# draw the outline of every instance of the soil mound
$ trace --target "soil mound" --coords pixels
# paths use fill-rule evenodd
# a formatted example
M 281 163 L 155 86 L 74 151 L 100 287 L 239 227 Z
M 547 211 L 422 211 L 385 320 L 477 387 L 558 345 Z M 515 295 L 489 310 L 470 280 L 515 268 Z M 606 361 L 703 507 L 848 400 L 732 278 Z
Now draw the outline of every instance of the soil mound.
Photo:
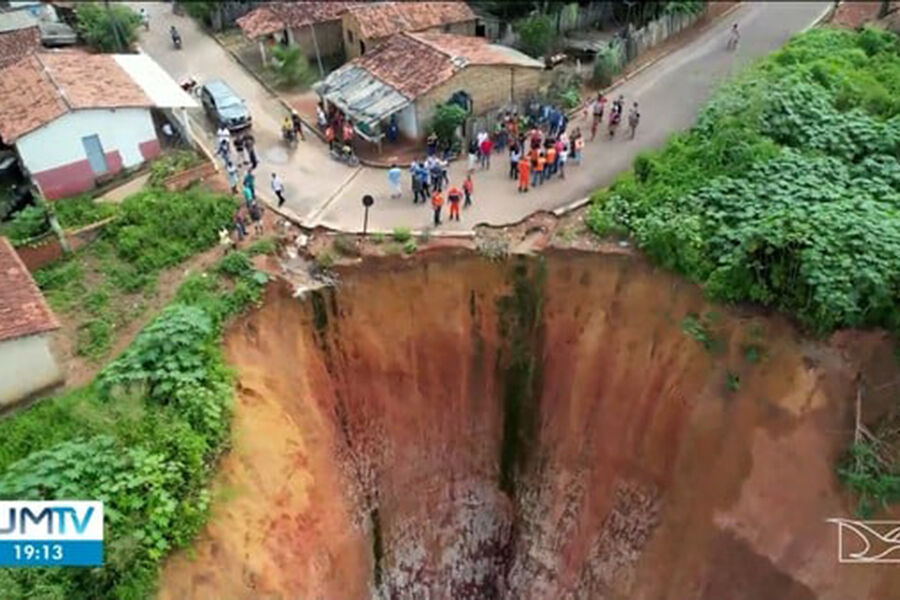
M 804 341 L 786 321 L 709 305 L 698 289 L 631 256 L 552 252 L 542 257 L 491 262 L 474 255 L 449 252 L 424 259 L 371 261 L 342 273 L 340 286 L 295 299 L 287 285 L 271 285 L 264 306 L 233 326 L 226 350 L 239 378 L 233 449 L 225 459 L 209 528 L 190 553 L 171 559 L 162 578 L 163 598 L 356 598 L 526 599 L 886 599 L 900 590 L 900 570 L 888 565 L 846 565 L 837 561 L 837 527 L 826 519 L 847 516 L 853 505 L 834 476 L 835 465 L 853 433 L 855 377 L 866 364 L 893 365 L 884 335 L 855 334 L 827 344 Z

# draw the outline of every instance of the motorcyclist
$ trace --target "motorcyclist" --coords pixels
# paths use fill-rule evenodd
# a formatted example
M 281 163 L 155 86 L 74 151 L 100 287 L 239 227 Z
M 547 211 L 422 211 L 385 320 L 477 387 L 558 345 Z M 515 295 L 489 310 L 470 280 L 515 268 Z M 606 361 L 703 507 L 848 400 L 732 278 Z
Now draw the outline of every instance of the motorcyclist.
M 737 47 L 740 38 L 740 34 L 738 28 L 738 24 L 734 23 L 730 31 L 728 40 L 727 45 L 727 50 L 735 50 Z
M 141 7 L 139 11 L 139 17 L 141 22 L 145 29 L 145 30 L 149 30 L 149 15 L 145 7 Z
M 295 110 L 292 110 L 290 117 L 292 125 L 294 132 L 301 140 L 305 141 L 305 138 L 302 127 L 302 122 L 298 114 Z
M 173 24 L 170 29 L 170 35 L 174 46 L 181 48 L 181 38 L 179 33 Z
M 289 142 L 293 142 L 295 135 L 294 128 L 292 120 L 289 116 L 285 116 L 283 120 L 281 125 L 283 138 Z

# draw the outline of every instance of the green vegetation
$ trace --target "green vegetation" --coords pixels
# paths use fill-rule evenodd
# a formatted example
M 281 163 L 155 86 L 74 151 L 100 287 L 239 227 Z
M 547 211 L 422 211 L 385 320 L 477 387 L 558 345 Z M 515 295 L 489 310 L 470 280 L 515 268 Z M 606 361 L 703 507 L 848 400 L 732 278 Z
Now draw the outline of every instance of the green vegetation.
M 232 397 L 231 377 L 223 361 L 219 340 L 226 319 L 259 301 L 266 277 L 251 267 L 249 257 L 237 251 L 225 257 L 215 270 L 186 278 L 172 303 L 138 335 L 127 351 L 105 368 L 91 385 L 39 403 L 0 423 L 0 499 L 43 499 L 90 498 L 104 501 L 106 517 L 106 563 L 103 569 L 0 569 L 0 584 L 4 597 L 85 599 L 153 597 L 160 562 L 169 551 L 188 544 L 207 519 L 209 502 L 206 486 L 228 438 L 229 409 Z
M 529 272 L 528 263 L 521 257 L 512 270 L 512 293 L 497 300 L 497 307 L 499 332 L 503 345 L 500 356 L 501 373 L 503 384 L 503 432 L 500 461 L 500 487 L 507 494 L 514 496 L 517 474 L 527 460 L 539 427 L 537 400 L 535 393 L 535 381 L 539 376 L 539 364 L 534 358 L 540 354 L 535 351 L 536 337 L 540 320 L 543 297 L 543 288 L 546 277 L 546 266 L 541 258 L 536 264 L 533 273 Z
M 851 446 L 838 468 L 838 475 L 844 484 L 858 496 L 857 514 L 863 518 L 869 518 L 877 508 L 885 507 L 890 503 L 900 500 L 900 472 L 896 467 L 896 462 L 883 457 L 874 441 L 859 441 Z
M 729 302 L 752 301 L 793 314 L 809 328 L 820 333 L 844 326 L 882 326 L 895 330 L 900 328 L 900 269 L 900 134 L 900 45 L 895 35 L 868 29 L 860 33 L 819 28 L 799 36 L 718 92 L 701 114 L 696 128 L 672 138 L 662 151 L 638 157 L 633 172 L 621 177 L 611 188 L 597 193 L 587 220 L 593 231 L 603 234 L 614 228 L 627 228 L 641 248 L 656 261 L 703 284 L 710 298 Z
M 128 52 L 138 39 L 137 29 L 140 24 L 140 18 L 138 14 L 125 5 L 117 3 L 111 3 L 105 6 L 95 2 L 87 2 L 76 5 L 76 28 L 80 36 L 86 44 L 101 52 L 110 53 Z
M 395 227 L 392 232 L 392 236 L 393 240 L 399 243 L 403 244 L 412 239 L 412 234 L 410 228 L 400 227 Z
M 147 303 L 155 294 L 157 276 L 161 270 L 176 265 L 192 255 L 215 245 L 218 240 L 217 230 L 230 222 L 235 204 L 231 198 L 210 193 L 201 188 L 192 188 L 182 192 L 167 192 L 155 189 L 146 190 L 126 198 L 118 208 L 118 218 L 104 228 L 99 239 L 83 249 L 60 261 L 38 270 L 34 276 L 54 310 L 65 314 L 78 323 L 75 353 L 96 360 L 103 358 L 114 343 L 117 331 L 130 323 L 146 309 Z
M 417 242 L 413 239 L 409 239 L 402 245 L 402 249 L 405 254 L 412 254 L 416 252 L 417 248 Z
M 300 47 L 296 45 L 285 46 L 278 44 L 271 48 L 272 59 L 269 68 L 275 80 L 276 85 L 283 88 L 295 88 L 307 85 L 313 82 L 316 77 Z
M 11 220 L 0 228 L 0 235 L 6 236 L 14 246 L 26 244 L 51 232 L 49 217 L 49 211 L 53 211 L 63 229 L 75 229 L 97 222 L 114 215 L 117 207 L 111 203 L 94 202 L 89 195 L 81 195 L 76 197 L 58 200 L 51 203 L 43 202 L 25 207 L 16 213 Z
M 539 14 L 520 19 L 515 23 L 514 28 L 519 37 L 518 44 L 522 51 L 534 57 L 540 58 L 549 52 L 556 36 L 554 21 L 550 16 Z
M 177 173 L 184 171 L 200 164 L 202 161 L 201 157 L 195 152 L 188 150 L 176 150 L 167 153 L 153 161 L 150 166 L 150 175 L 148 179 L 149 186 L 161 186 L 165 179 Z
M 90 195 L 84 194 L 76 197 L 54 201 L 51 206 L 61 226 L 65 229 L 74 229 L 92 224 L 115 215 L 117 207 L 114 203 L 94 201 Z
M 454 103 L 438 104 L 434 110 L 434 114 L 428 128 L 429 132 L 436 134 L 442 147 L 448 145 L 455 148 L 459 143 L 457 132 L 460 126 L 465 122 L 467 114 L 465 109 Z
M 49 232 L 50 228 L 46 210 L 43 205 L 29 205 L 18 211 L 9 222 L 5 223 L 0 234 L 7 237 L 13 246 L 22 245 L 37 237 Z
M 709 312 L 702 317 L 694 313 L 689 314 L 685 316 L 681 323 L 682 332 L 688 335 L 703 346 L 707 351 L 716 352 L 720 349 L 721 343 L 716 337 L 713 332 L 714 320 L 714 315 Z
M 336 252 L 343 256 L 350 257 L 356 257 L 360 255 L 360 251 L 357 245 L 356 238 L 352 235 L 344 234 L 336 237 L 333 242 L 332 246 Z

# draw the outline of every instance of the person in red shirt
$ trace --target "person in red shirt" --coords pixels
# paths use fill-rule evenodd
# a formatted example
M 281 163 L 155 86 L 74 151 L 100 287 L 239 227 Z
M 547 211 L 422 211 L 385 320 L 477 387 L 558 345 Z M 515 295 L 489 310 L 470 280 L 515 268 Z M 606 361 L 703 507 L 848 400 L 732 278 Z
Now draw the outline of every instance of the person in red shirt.
M 342 135 L 342 139 L 345 145 L 350 145 L 353 138 L 353 129 L 351 121 L 349 119 L 344 122 L 343 127 Z
M 334 132 L 334 128 L 330 125 L 325 129 L 324 135 L 329 147 L 329 150 L 333 150 L 335 136 Z
M 460 220 L 460 204 L 462 200 L 462 193 L 458 187 L 452 186 L 448 191 L 449 213 L 449 220 Z
M 464 207 L 468 207 L 472 204 L 473 182 L 470 173 L 466 178 L 463 183 L 463 188 L 465 196 L 465 202 Z
M 480 157 L 481 163 L 481 167 L 485 169 L 490 169 L 490 160 L 491 154 L 493 150 L 493 143 L 489 136 L 481 142 L 480 149 L 481 153 Z
M 434 211 L 434 225 L 438 227 L 441 223 L 441 212 L 444 201 L 443 197 L 440 192 L 436 190 L 432 195 L 431 199 L 431 203 Z

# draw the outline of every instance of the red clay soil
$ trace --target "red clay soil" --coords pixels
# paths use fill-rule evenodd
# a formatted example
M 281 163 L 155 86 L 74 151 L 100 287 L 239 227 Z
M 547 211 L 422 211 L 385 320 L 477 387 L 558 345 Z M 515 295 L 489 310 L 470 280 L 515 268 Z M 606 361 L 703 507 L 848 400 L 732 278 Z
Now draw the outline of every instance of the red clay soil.
M 629 255 L 549 251 L 542 257 L 493 262 L 459 250 L 412 258 L 366 259 L 362 266 L 341 269 L 340 286 L 294 299 L 287 284 L 271 284 L 264 305 L 232 326 L 225 343 L 239 380 L 232 452 L 224 459 L 210 526 L 191 551 L 171 558 L 162 577 L 161 598 L 281 598 L 328 599 L 399 598 L 547 600 L 592 598 L 741 600 L 782 599 L 885 600 L 900 590 L 900 570 L 891 565 L 850 565 L 837 563 L 837 529 L 825 519 L 852 515 L 853 503 L 835 477 L 835 464 L 852 436 L 857 372 L 871 380 L 873 390 L 899 374 L 885 335 L 850 331 L 826 343 L 803 339 L 786 321 L 709 305 L 700 290 Z M 702 315 L 714 347 L 711 351 L 681 329 L 688 313 Z M 761 361 L 748 360 L 747 346 L 756 345 Z
M 871 22 L 877 19 L 882 3 L 879 1 L 845 1 L 840 4 L 836 10 L 830 22 L 830 24 L 851 29 L 855 29 L 866 23 Z

